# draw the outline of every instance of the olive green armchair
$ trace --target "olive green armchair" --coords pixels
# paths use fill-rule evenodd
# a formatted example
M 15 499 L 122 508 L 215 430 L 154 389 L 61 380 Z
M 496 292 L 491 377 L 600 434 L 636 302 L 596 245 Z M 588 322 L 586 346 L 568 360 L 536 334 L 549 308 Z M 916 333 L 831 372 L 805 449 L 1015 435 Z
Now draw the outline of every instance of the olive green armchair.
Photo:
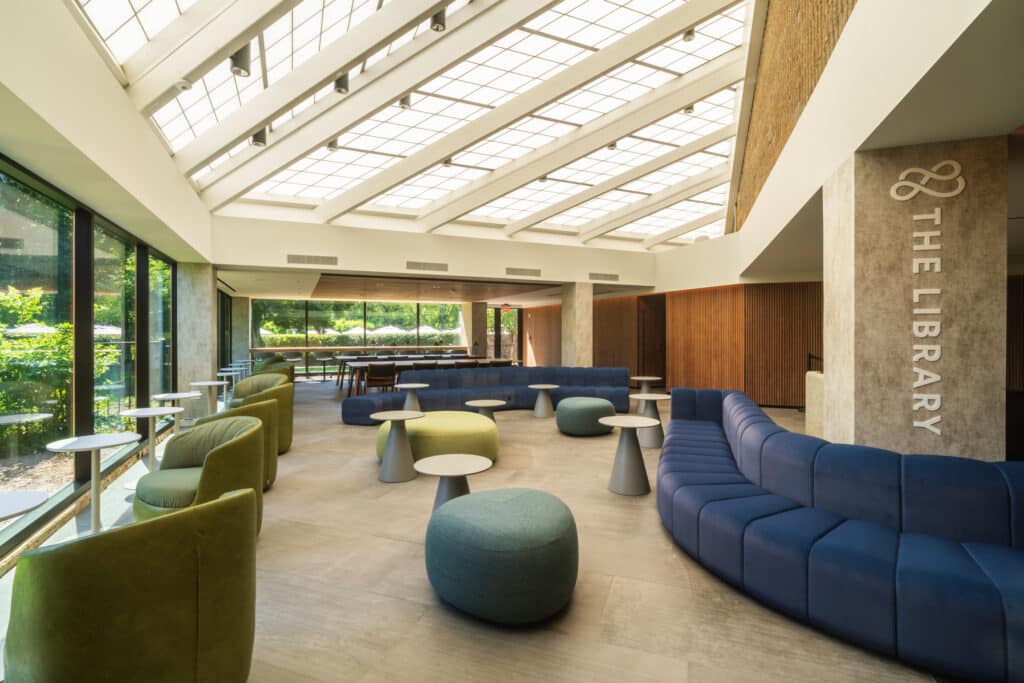
M 275 373 L 284 375 L 289 381 L 294 382 L 295 365 L 288 362 L 284 356 L 280 354 L 275 354 L 255 364 L 252 371 L 252 375 Z
M 255 417 L 261 420 L 264 438 L 263 445 L 263 491 L 269 490 L 276 479 L 278 466 L 277 460 L 278 440 L 278 408 L 276 399 L 252 402 L 198 419 L 195 425 L 200 425 L 241 416 Z
M 251 488 L 255 491 L 257 510 L 257 532 L 262 522 L 263 454 L 264 435 L 261 421 L 254 417 L 233 417 L 194 427 L 186 432 L 171 437 L 166 443 L 160 468 L 141 477 L 137 483 L 133 506 L 133 517 L 137 521 L 153 518 L 176 510 L 216 499 L 228 491 Z
M 281 375 L 272 373 L 252 376 L 239 381 L 234 387 L 233 399 L 228 407 L 233 408 L 273 399 L 277 401 L 278 415 L 278 431 L 277 454 L 284 454 L 291 448 L 293 434 L 294 385 Z
M 248 489 L 147 522 L 119 527 L 64 543 L 45 546 L 21 555 L 16 566 L 4 656 L 6 683 L 28 683 L 70 681 L 145 681 L 149 683 L 242 683 L 249 677 L 255 630 L 255 570 L 256 494 Z

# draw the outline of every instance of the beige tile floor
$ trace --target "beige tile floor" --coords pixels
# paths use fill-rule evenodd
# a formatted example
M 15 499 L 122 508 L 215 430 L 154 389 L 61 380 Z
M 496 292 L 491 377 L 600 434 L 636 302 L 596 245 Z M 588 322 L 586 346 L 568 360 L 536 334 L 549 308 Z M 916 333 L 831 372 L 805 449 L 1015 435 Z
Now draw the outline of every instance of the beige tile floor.
M 379 484 L 373 451 L 376 428 L 344 426 L 339 419 L 339 398 L 333 385 L 308 382 L 297 385 L 294 449 L 280 458 L 279 482 L 266 496 L 264 524 L 258 547 L 257 632 L 251 681 L 271 683 L 298 681 L 583 681 L 587 683 L 647 681 L 703 682 L 884 681 L 933 681 L 932 677 L 827 637 L 764 608 L 710 575 L 678 548 L 660 525 L 653 494 L 638 498 L 616 496 L 606 489 L 617 436 L 574 439 L 558 434 L 553 420 L 537 420 L 524 410 L 498 413 L 502 455 L 493 469 L 470 479 L 473 490 L 518 486 L 543 489 L 562 498 L 572 510 L 578 524 L 581 556 L 579 581 L 571 604 L 565 611 L 540 627 L 513 629 L 493 627 L 456 612 L 438 601 L 425 577 L 423 539 L 437 480 L 426 476 L 405 484 Z M 775 413 L 797 427 L 803 416 L 793 410 Z M 644 453 L 653 480 L 658 451 Z

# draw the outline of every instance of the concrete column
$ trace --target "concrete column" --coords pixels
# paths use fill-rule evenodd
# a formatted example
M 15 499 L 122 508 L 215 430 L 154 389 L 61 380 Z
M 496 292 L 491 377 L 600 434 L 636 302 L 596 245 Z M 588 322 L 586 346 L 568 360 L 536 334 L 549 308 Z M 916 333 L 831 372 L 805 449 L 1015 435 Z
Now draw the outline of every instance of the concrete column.
M 233 297 L 231 305 L 231 360 L 244 360 L 249 358 L 251 323 L 250 299 L 246 297 Z
M 593 365 L 593 283 L 571 283 L 562 285 L 561 326 L 561 364 L 566 366 L 589 367 Z
M 470 312 L 470 327 L 467 338 L 469 345 L 469 351 L 470 355 L 488 356 L 487 335 L 487 320 L 486 316 L 487 306 L 486 302 L 472 302 Z
M 179 391 L 188 391 L 190 382 L 215 379 L 216 365 L 216 283 L 214 270 L 211 264 L 189 263 L 178 263 L 177 268 L 177 378 Z M 196 400 L 183 403 L 186 419 L 205 415 L 207 411 L 207 401 Z
M 905 453 L 951 454 L 985 460 L 1005 458 L 1005 396 L 1007 236 L 1007 138 L 926 144 L 858 153 L 839 168 L 824 188 L 824 436 L 828 439 L 886 448 Z

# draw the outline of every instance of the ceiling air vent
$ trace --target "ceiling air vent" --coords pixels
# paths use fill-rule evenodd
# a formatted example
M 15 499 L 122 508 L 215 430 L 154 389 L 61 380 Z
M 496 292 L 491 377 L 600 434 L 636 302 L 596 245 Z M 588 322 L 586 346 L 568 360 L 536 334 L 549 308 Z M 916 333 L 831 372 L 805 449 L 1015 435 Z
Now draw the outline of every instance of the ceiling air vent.
M 600 281 L 615 282 L 619 281 L 619 274 L 604 273 L 600 273 L 592 272 L 589 275 L 589 279 L 593 281 Z
M 338 266 L 338 257 L 334 256 L 302 255 L 303 254 L 287 254 L 287 264 L 321 265 L 334 266 Z
M 407 270 L 414 270 L 438 272 L 448 272 L 449 268 L 448 263 L 410 261 L 406 261 L 406 266 Z
M 541 269 L 527 268 L 506 267 L 506 275 L 510 276 L 529 277 L 541 277 Z

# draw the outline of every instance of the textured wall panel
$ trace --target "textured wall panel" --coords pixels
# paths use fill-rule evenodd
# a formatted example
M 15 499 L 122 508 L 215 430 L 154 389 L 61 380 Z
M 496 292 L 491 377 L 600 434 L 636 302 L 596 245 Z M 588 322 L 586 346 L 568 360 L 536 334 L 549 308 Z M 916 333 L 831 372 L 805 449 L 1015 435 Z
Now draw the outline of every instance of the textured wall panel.
M 666 369 L 667 387 L 744 389 L 744 290 L 742 285 L 666 293 Z
M 599 299 L 594 301 L 593 314 L 593 365 L 600 367 L 628 367 L 632 376 L 638 373 L 638 347 L 637 296 L 628 296 L 608 299 Z
M 770 0 L 768 7 L 747 136 L 747 140 L 737 192 L 736 224 L 741 227 L 815 87 L 857 0 Z

